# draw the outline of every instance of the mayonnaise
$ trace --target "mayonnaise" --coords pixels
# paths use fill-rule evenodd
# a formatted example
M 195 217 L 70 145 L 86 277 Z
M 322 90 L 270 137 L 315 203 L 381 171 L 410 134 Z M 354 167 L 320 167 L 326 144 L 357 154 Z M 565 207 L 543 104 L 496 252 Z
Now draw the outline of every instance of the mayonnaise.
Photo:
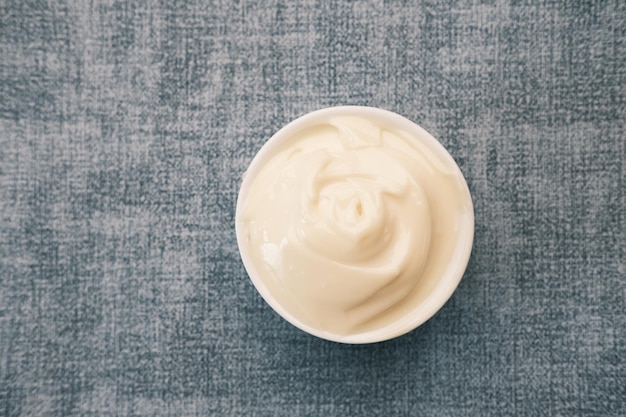
M 430 145 L 382 119 L 333 114 L 294 129 L 288 138 L 267 152 L 265 162 L 259 166 L 238 203 L 237 223 L 248 257 L 248 270 L 288 313 L 307 325 L 332 335 L 349 335 L 372 331 L 404 318 L 417 303 L 424 301 L 453 258 L 462 216 L 472 210 L 466 184 L 456 165 L 445 159 Z

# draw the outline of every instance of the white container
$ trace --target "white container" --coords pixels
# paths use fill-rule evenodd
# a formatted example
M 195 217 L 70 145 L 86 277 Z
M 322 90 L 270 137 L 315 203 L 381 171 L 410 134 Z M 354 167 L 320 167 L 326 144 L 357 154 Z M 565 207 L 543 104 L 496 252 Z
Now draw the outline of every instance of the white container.
M 416 328 L 432 317 L 449 299 L 457 287 L 465 271 L 471 252 L 474 230 L 474 212 L 468 187 L 457 165 L 451 156 L 439 142 L 422 128 L 409 120 L 397 114 L 377 108 L 353 106 L 340 106 L 315 111 L 293 121 L 277 132 L 261 149 L 251 163 L 243 180 L 238 199 L 236 217 L 236 232 L 240 253 L 245 267 L 254 285 L 263 298 L 278 314 L 298 328 L 317 337 L 341 343 L 357 344 L 378 342 L 402 335 Z M 410 305 L 403 309 L 406 313 L 384 326 L 353 334 L 336 334 L 305 322 L 282 304 L 267 284 L 266 280 L 253 260 L 252 249 L 246 238 L 245 226 L 241 220 L 242 205 L 248 194 L 255 178 L 268 162 L 282 149 L 292 141 L 297 133 L 308 127 L 321 123 L 330 119 L 343 117 L 356 117 L 375 121 L 402 131 L 425 147 L 438 158 L 438 163 L 445 165 L 446 170 L 452 170 L 459 178 L 461 198 L 467 202 L 466 207 L 456 220 L 458 224 L 452 255 L 441 275 L 423 288 L 427 292 L 415 298 L 414 305 Z

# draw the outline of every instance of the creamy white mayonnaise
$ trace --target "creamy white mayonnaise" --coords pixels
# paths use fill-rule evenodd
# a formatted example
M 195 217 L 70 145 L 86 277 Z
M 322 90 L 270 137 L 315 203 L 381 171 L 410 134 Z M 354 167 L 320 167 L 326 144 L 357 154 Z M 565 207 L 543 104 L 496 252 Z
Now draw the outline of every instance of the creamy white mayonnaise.
M 237 224 L 247 256 L 249 273 L 290 315 L 309 326 L 333 335 L 348 335 L 372 331 L 404 318 L 418 302 L 424 301 L 453 258 L 461 219 L 473 209 L 465 181 L 454 163 L 444 159 L 428 144 L 382 119 L 331 115 L 294 129 L 288 138 L 265 153 L 265 161 L 257 168 L 253 178 L 246 178 L 247 186 L 238 203 Z

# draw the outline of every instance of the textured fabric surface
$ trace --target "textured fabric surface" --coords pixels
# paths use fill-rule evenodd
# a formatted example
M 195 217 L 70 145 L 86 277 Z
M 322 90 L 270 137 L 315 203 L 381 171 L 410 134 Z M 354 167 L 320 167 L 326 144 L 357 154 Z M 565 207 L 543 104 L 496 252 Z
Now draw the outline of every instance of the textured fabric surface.
M 197 2 L 33 1 L 2 0 L 0 8 L 0 416 L 378 416 L 409 415 L 442 416 L 626 416 L 626 296 L 625 251 L 626 3 L 622 1 L 274 1 Z M 338 104 L 370 105 L 398 112 L 426 128 L 446 146 L 464 172 L 476 204 L 475 246 L 466 275 L 451 300 L 428 323 L 399 339 L 374 345 L 348 346 L 316 339 L 287 324 L 262 301 L 247 277 L 238 254 L 234 232 L 234 209 L 241 175 L 264 142 L 285 123 L 309 111 Z

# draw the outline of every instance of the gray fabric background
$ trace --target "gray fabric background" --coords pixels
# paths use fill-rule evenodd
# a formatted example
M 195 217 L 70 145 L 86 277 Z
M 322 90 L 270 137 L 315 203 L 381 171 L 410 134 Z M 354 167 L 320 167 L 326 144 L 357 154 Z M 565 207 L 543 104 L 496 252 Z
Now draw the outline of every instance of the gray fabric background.
M 625 251 L 626 3 L 622 1 L 266 1 L 205 2 L 0 1 L 0 416 L 393 416 L 626 416 L 626 296 Z M 396 340 L 374 345 L 347 346 L 316 339 L 292 327 L 266 306 L 249 281 L 238 255 L 234 232 L 234 211 L 240 176 L 263 143 L 286 122 L 315 109 L 338 104 L 372 105 L 398 112 L 426 128 L 448 148 L 466 176 L 475 201 L 476 223 L 475 248 L 465 277 L 449 303 L 424 326 Z

